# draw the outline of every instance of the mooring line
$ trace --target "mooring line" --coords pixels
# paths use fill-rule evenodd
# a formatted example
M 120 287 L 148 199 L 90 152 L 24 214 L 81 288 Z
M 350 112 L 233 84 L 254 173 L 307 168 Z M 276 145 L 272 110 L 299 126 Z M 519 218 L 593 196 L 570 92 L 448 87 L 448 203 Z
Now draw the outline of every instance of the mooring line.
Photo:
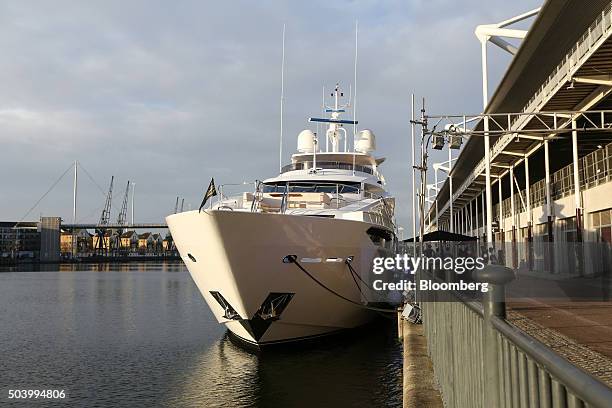
M 362 308 L 374 311 L 388 313 L 395 313 L 398 311 L 395 309 L 389 309 L 373 307 L 361 304 L 350 299 L 340 294 L 332 289 L 328 287 L 320 281 L 305 269 L 297 260 L 297 255 L 288 255 L 282 259 L 283 263 L 293 263 L 303 272 L 315 282 L 320 286 L 329 292 L 342 299 L 350 303 Z

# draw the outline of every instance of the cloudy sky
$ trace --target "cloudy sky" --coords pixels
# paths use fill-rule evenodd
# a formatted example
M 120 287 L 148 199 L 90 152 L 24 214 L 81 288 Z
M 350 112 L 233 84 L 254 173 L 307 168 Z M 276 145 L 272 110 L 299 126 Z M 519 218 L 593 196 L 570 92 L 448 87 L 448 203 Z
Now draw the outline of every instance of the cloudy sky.
M 361 126 L 373 129 L 377 136 L 377 155 L 388 157 L 383 169 L 390 189 L 398 198 L 398 224 L 406 226 L 410 223 L 410 93 L 426 97 L 429 113 L 476 113 L 482 110 L 479 42 L 473 34 L 476 24 L 496 22 L 539 6 L 540 1 L 467 0 L 327 1 L 130 1 L 68 2 L 0 1 L 0 173 L 0 220 L 20 220 L 76 159 L 88 172 L 80 171 L 78 221 L 97 221 L 112 174 L 116 181 L 113 214 L 114 220 L 128 179 L 136 182 L 136 222 L 159 222 L 174 209 L 176 196 L 185 197 L 185 208 L 197 206 L 211 176 L 221 183 L 267 178 L 278 172 L 278 135 L 282 25 L 286 23 L 285 132 L 285 163 L 295 150 L 297 133 L 308 126 L 307 118 L 320 112 L 321 92 L 339 82 L 347 88 L 353 81 L 354 23 L 359 20 L 358 117 Z M 72 176 L 70 171 L 25 219 L 36 221 L 41 214 L 72 219 Z M 511 59 L 490 45 L 492 90 Z

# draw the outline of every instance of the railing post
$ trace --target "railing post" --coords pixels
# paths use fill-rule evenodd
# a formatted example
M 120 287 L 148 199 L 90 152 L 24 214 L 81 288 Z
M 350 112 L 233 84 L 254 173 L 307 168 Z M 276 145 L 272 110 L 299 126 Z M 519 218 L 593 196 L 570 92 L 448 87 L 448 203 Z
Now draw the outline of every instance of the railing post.
M 497 334 L 491 322 L 494 316 L 502 319 L 506 318 L 505 285 L 514 279 L 515 276 L 513 270 L 501 265 L 488 265 L 482 270 L 474 273 L 476 281 L 488 284 L 488 291 L 484 293 L 482 301 L 483 307 L 483 324 L 482 328 L 483 348 L 483 364 L 484 382 L 482 391 L 483 393 L 483 407 L 497 408 L 502 406 L 501 383 L 499 362 L 500 350 L 498 351 Z

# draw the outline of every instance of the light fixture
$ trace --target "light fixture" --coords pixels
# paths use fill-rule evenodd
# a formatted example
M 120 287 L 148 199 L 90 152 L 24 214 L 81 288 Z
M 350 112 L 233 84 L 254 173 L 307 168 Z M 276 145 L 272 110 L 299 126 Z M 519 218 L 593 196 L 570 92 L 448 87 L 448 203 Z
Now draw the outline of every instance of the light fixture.
M 570 90 L 575 88 L 575 82 L 573 78 L 572 78 L 570 82 L 570 83 L 566 89 Z
M 461 135 L 452 135 L 450 136 L 449 137 L 449 148 L 452 149 L 457 150 L 461 148 L 462 143 L 462 139 Z
M 440 135 L 434 135 L 433 140 L 433 149 L 439 150 L 443 150 L 442 149 L 444 145 L 444 136 Z

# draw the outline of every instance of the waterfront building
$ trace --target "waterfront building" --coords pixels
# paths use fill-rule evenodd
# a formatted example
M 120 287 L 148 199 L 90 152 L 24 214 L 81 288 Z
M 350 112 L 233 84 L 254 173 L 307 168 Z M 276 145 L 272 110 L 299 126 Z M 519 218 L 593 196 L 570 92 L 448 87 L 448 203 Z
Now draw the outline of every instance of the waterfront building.
M 152 236 L 153 241 L 152 242 L 152 246 L 153 252 L 157 253 L 162 251 L 163 249 L 163 237 L 158 233 L 153 233 Z
M 450 171 L 450 176 L 437 191 L 425 216 L 426 231 L 443 230 L 476 237 L 483 243 L 504 250 L 503 255 L 509 265 L 526 262 L 530 270 L 564 272 L 582 268 L 586 271 L 597 272 L 597 265 L 609 265 L 612 221 L 612 81 L 609 75 L 612 70 L 612 22 L 609 17 L 609 1 L 596 1 L 583 8 L 578 1 L 546 3 L 546 13 L 541 13 L 518 49 L 493 96 L 489 100 L 486 79 L 486 47 L 489 37 L 483 36 L 483 95 L 486 116 L 474 117 L 473 127 L 463 135 L 469 137 Z
M 78 230 L 73 233 L 72 231 L 61 231 L 60 238 L 60 251 L 62 255 L 72 254 L 76 248 L 77 253 L 82 253 L 91 251 L 93 248 L 93 235 L 86 230 Z
M 138 247 L 139 240 L 139 236 L 135 231 L 131 230 L 123 233 L 120 238 L 120 244 L 122 249 L 136 250 Z
M 39 226 L 37 222 L 0 222 L 0 257 L 38 257 L 41 243 Z
M 154 240 L 152 234 L 153 233 L 147 232 L 144 233 L 139 235 L 138 240 L 138 246 L 139 252 L 146 252 L 152 248 Z
M 110 231 L 105 231 L 102 240 L 102 249 L 107 250 L 114 248 L 116 248 L 119 242 L 118 236 Z M 100 238 L 98 234 L 94 234 L 92 239 L 93 245 L 93 249 L 94 251 L 101 247 L 99 245 L 100 243 Z
M 171 234 L 169 233 L 168 233 L 162 242 L 162 247 L 164 252 L 167 252 L 175 250 L 174 245 Z

